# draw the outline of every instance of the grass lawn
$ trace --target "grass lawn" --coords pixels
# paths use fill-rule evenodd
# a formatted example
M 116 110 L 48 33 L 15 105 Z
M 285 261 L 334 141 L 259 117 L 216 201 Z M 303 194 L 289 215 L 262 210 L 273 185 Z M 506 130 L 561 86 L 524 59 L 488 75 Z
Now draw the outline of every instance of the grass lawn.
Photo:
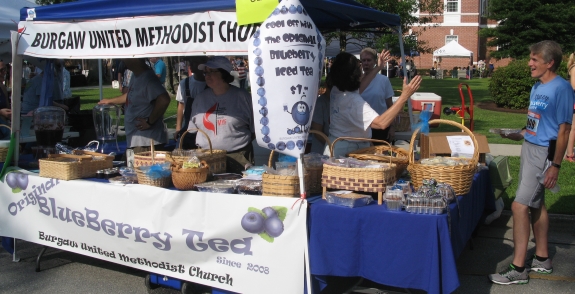
M 442 97 L 442 108 L 446 106 L 461 106 L 461 100 L 458 88 L 459 83 L 467 83 L 471 89 L 475 104 L 492 100 L 488 91 L 489 79 L 460 80 L 450 78 L 439 80 L 426 78 L 422 81 L 419 91 L 435 93 Z M 512 144 L 521 144 L 521 142 L 504 139 L 494 134 L 489 133 L 489 128 L 520 128 L 525 125 L 526 115 L 485 110 L 475 107 L 474 109 L 475 131 L 486 136 L 489 143 Z M 575 164 L 564 162 L 559 180 L 560 192 L 556 194 L 546 191 L 546 203 L 550 213 L 565 214 L 575 214 L 575 178 L 571 175 L 575 174 Z M 510 171 L 514 181 L 502 196 L 504 200 L 506 209 L 510 209 L 510 205 L 514 198 L 517 187 L 519 167 L 519 157 L 510 157 Z M 82 100 L 81 109 L 92 109 L 99 100 L 99 89 L 76 89 L 72 89 L 74 96 L 80 96 Z M 113 89 L 108 85 L 103 90 L 103 98 L 115 98 L 120 93 L 118 89 Z M 176 114 L 177 104 L 174 98 L 167 111 L 165 118 Z M 394 77 L 391 81 L 394 90 L 401 90 L 402 80 Z M 441 126 L 431 130 L 435 132 L 456 131 L 452 126 Z M 446 115 L 442 113 L 441 119 L 459 121 L 455 115 Z M 167 121 L 169 127 L 173 127 L 175 123 L 175 118 Z M 467 88 L 463 85 L 464 95 L 468 104 Z

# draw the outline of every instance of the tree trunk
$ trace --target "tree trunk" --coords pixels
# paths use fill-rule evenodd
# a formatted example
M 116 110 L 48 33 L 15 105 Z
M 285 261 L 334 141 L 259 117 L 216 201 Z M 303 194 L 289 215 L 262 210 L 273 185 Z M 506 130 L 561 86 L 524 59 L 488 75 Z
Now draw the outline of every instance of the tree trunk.
M 340 52 L 345 52 L 346 50 L 347 41 L 347 37 L 345 33 L 340 31 L 339 36 Z

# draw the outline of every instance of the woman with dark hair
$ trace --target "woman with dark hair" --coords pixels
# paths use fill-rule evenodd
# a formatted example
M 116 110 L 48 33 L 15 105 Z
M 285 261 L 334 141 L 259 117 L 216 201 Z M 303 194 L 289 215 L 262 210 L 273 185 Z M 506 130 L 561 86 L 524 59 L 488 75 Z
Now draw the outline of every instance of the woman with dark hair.
M 419 87 L 421 82 L 421 76 L 415 76 L 408 85 L 407 80 L 404 78 L 402 93 L 398 100 L 381 115 L 371 108 L 367 102 L 363 99 L 359 93 L 360 83 L 362 72 L 359 60 L 354 56 L 346 52 L 342 52 L 336 56 L 331 69 L 330 76 L 333 86 L 330 96 L 330 126 L 329 133 L 332 141 L 339 137 L 348 137 L 371 138 L 371 128 L 384 129 L 391 125 L 397 115 L 403 108 L 404 104 Z M 334 156 L 344 156 L 351 151 L 367 147 L 371 143 L 363 141 L 342 141 L 334 146 Z M 390 56 L 389 51 L 383 51 L 379 58 L 379 64 L 384 64 Z M 329 150 L 327 146 L 324 150 L 324 154 L 329 154 Z
M 227 172 L 239 173 L 245 170 L 246 166 L 254 163 L 252 141 L 255 136 L 251 96 L 246 90 L 230 85 L 234 78 L 231 74 L 232 66 L 229 60 L 221 55 L 210 58 L 205 64 L 201 64 L 197 67 L 204 72 L 206 85 L 209 87 L 198 95 L 193 103 L 189 129 L 197 128 L 207 133 L 214 149 L 227 150 Z M 205 149 L 209 149 L 208 138 L 199 134 L 196 138 L 196 144 Z

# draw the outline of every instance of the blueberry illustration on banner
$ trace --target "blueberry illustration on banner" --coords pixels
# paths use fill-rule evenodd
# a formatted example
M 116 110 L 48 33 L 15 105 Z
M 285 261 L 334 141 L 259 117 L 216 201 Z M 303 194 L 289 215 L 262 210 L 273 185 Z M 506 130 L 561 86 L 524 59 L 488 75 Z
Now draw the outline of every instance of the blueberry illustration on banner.
M 304 6 L 297 0 L 282 0 L 248 42 L 248 51 L 250 63 L 250 78 L 252 82 L 252 100 L 254 107 L 254 120 L 261 125 L 256 127 L 256 136 L 258 145 L 292 156 L 297 157 L 304 151 L 311 123 L 323 67 L 323 57 L 325 53 L 325 40 L 308 14 Z

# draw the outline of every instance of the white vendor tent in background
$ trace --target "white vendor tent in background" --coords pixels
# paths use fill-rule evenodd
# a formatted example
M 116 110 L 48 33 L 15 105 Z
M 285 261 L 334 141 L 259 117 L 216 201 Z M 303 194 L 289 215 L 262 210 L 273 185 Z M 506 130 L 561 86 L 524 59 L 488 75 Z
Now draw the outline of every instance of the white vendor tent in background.
M 473 58 L 473 52 L 460 45 L 457 41 L 454 40 L 442 47 L 434 51 L 433 56 L 434 60 L 437 60 L 441 58 L 469 58 L 472 62 Z
M 3 60 L 5 62 L 11 62 L 12 58 L 12 46 L 10 43 L 10 31 L 16 31 L 18 27 L 18 23 L 20 19 L 20 9 L 25 6 L 32 7 L 37 7 L 33 0 L 2 0 L 0 6 L 0 60 Z

